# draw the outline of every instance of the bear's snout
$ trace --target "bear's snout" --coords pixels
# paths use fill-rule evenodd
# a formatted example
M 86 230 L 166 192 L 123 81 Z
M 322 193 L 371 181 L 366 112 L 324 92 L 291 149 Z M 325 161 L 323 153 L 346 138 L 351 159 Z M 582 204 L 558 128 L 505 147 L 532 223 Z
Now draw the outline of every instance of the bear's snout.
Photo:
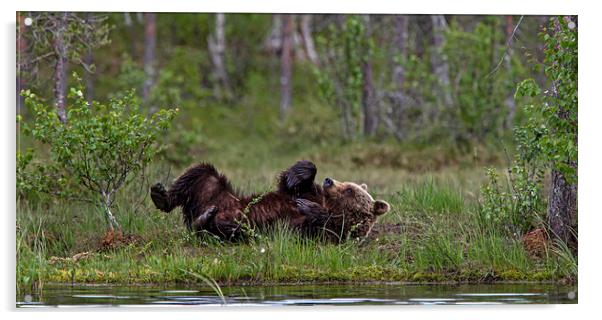
M 323 187 L 326 188 L 327 188 L 331 187 L 334 183 L 334 181 L 330 178 L 325 178 L 323 183 Z

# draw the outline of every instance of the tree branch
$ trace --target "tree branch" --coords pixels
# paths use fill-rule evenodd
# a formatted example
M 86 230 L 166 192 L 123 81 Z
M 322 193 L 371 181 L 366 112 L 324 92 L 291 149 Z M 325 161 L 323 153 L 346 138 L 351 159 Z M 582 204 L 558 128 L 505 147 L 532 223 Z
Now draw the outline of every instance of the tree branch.
M 496 66 L 490 73 L 485 76 L 487 78 L 494 74 L 499 69 L 507 55 L 513 40 L 518 29 L 518 28 L 523 20 L 524 16 L 520 16 L 520 18 L 513 30 L 512 34 L 511 35 L 507 40 L 506 47 L 504 53 Z

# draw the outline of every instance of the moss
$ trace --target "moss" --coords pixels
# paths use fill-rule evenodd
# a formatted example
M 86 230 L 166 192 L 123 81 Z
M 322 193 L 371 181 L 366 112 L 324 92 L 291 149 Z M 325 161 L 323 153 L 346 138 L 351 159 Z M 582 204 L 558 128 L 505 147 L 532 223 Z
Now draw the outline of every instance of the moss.
M 557 277 L 555 277 L 553 272 L 547 271 L 537 271 L 532 274 L 530 278 L 532 279 L 530 280 L 541 281 L 548 281 L 553 280 Z
M 524 274 L 515 270 L 505 270 L 503 271 L 497 273 L 497 274 L 500 279 L 513 281 L 524 280 L 526 278 Z
M 451 280 L 447 278 L 445 274 L 440 273 L 428 272 L 417 272 L 412 275 L 411 280 L 415 282 L 443 282 Z
M 482 270 L 464 270 L 454 273 L 423 271 L 409 272 L 405 270 L 376 266 L 361 266 L 332 271 L 316 268 L 304 268 L 297 266 L 283 265 L 272 276 L 262 275 L 247 275 L 243 274 L 235 275 L 231 274 L 214 280 L 222 284 L 259 283 L 302 283 L 313 282 L 317 283 L 330 282 L 379 282 L 406 281 L 422 283 L 437 283 L 446 282 L 473 283 L 495 281 L 537 281 L 541 282 L 556 281 L 560 282 L 568 280 L 548 270 L 537 271 L 526 273 L 515 270 L 504 270 L 493 272 Z M 138 268 L 131 270 L 102 271 L 95 269 L 76 269 L 74 277 L 72 268 L 49 266 L 48 270 L 43 279 L 47 282 L 68 283 L 74 281 L 78 283 L 137 283 L 141 284 L 160 283 L 202 283 L 200 280 L 188 274 L 180 272 L 162 272 L 145 268 Z

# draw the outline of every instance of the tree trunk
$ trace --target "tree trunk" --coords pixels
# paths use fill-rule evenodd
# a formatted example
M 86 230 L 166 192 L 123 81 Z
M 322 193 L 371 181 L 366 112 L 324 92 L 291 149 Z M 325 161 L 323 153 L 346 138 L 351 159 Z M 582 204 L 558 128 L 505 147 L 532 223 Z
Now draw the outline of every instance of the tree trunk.
M 272 17 L 272 24 L 271 29 L 265 41 L 264 45 L 267 50 L 271 52 L 280 54 L 282 47 L 282 28 L 283 30 L 282 24 L 283 18 L 281 14 L 274 14 Z
M 85 78 L 86 96 L 88 103 L 91 107 L 94 97 L 94 75 L 92 70 L 86 70 L 84 76 Z M 88 47 L 84 56 L 83 62 L 86 66 L 86 69 L 91 69 L 94 62 L 93 55 L 92 47 Z M 86 18 L 89 19 L 92 17 L 92 13 L 88 13 Z
M 55 103 L 60 121 L 63 123 L 67 123 L 67 116 L 65 108 L 66 103 L 67 79 L 67 54 L 66 45 L 64 37 L 65 33 L 67 30 L 67 13 L 61 13 L 57 21 L 58 26 L 53 40 L 53 47 L 56 57 L 56 61 L 54 73 L 54 87 Z
M 85 72 L 85 80 L 86 94 L 86 98 L 91 108 L 92 104 L 94 97 L 94 74 L 91 72 Z M 93 63 L 93 56 L 92 49 L 88 48 L 86 53 L 84 57 L 84 63 L 90 67 Z
M 407 58 L 408 48 L 408 16 L 402 15 L 397 15 L 394 19 L 395 33 L 394 37 L 395 55 L 403 59 Z M 399 88 L 403 87 L 405 79 L 405 71 L 402 65 L 398 63 L 394 63 L 394 73 L 393 77 L 396 83 Z
M 573 217 L 575 217 L 577 210 L 577 186 L 569 184 L 562 173 L 555 169 L 553 169 L 551 175 L 551 187 L 549 195 L 548 212 L 548 223 L 553 235 L 559 239 L 570 245 L 574 245 L 575 240 L 570 231 Z
M 225 51 L 226 47 L 225 32 L 225 20 L 226 18 L 224 13 L 217 13 L 215 17 L 216 21 L 214 34 L 209 37 L 208 44 L 209 51 L 213 66 L 213 73 L 217 84 L 214 91 L 215 96 L 221 99 L 230 97 L 230 90 L 228 78 L 225 66 Z
M 312 15 L 302 15 L 300 24 L 302 37 L 306 54 L 310 61 L 315 65 L 319 65 L 319 58 L 317 53 L 315 47 L 312 35 L 311 27 Z
M 132 20 L 130 14 L 131 13 L 125 12 L 124 15 L 124 22 L 125 26 L 130 27 L 132 26 Z
M 388 124 L 389 128 L 392 129 L 395 136 L 400 141 L 404 135 L 404 112 L 406 100 L 406 93 L 404 89 L 405 79 L 405 70 L 402 64 L 398 61 L 393 61 L 394 68 L 392 77 L 396 87 L 394 95 L 392 113 L 391 115 L 393 119 L 385 119 Z M 394 40 L 393 57 L 400 58 L 404 61 L 408 58 L 408 43 L 409 35 L 408 31 L 409 21 L 409 17 L 404 15 L 396 15 L 394 18 Z
M 377 127 L 378 123 L 377 112 L 377 108 L 374 97 L 373 74 L 371 61 L 365 61 L 362 66 L 362 79 L 363 83 L 362 92 L 362 104 L 364 115 L 364 136 L 373 136 L 376 132 Z
M 290 108 L 292 91 L 292 83 L 291 79 L 292 71 L 292 43 L 293 21 L 293 15 L 287 15 L 282 15 L 282 39 L 281 62 L 281 70 L 280 81 L 281 89 L 280 112 L 280 118 L 283 122 Z
M 26 66 L 27 59 L 26 54 L 27 42 L 24 36 L 26 29 L 24 21 L 25 17 L 21 12 L 17 12 L 17 16 L 18 28 L 16 48 L 17 48 L 17 61 L 16 84 L 16 90 L 17 114 L 20 114 L 21 108 L 24 104 L 24 97 L 21 96 L 20 92 L 26 87 L 26 83 L 24 75 L 27 71 Z
M 378 125 L 377 108 L 374 97 L 373 73 L 372 62 L 372 57 L 370 52 L 370 48 L 365 48 L 366 53 L 362 63 L 362 106 L 364 123 L 363 124 L 363 130 L 364 136 L 373 136 L 375 133 Z M 369 16 L 365 15 L 364 18 L 366 43 L 368 43 L 371 36 L 371 29 Z
M 120 229 L 120 226 L 112 213 L 110 209 L 111 200 L 109 195 L 108 195 L 103 192 L 102 197 L 103 197 L 102 202 L 103 209 L 107 220 L 108 226 L 110 231 L 114 231 L 116 229 L 114 228 Z
M 578 187 L 576 181 L 578 176 L 577 164 L 575 159 L 575 162 L 569 161 L 564 163 L 576 170 L 574 175 L 575 182 L 572 183 L 567 180 L 563 173 L 555 168 L 552 169 L 551 176 L 551 185 L 548 202 L 548 222 L 550 230 L 553 236 L 566 243 L 569 248 L 573 250 L 573 254 L 577 252 L 576 224 L 573 225 L 577 217 L 577 192 Z M 561 121 L 566 122 L 570 111 L 566 108 L 571 108 L 574 106 L 563 106 L 562 101 L 557 100 L 558 108 L 556 115 Z M 578 144 L 578 139 L 576 127 L 573 133 L 573 142 L 576 147 Z M 552 81 L 552 91 L 556 97 L 558 83 Z M 560 31 L 560 27 L 556 19 L 555 26 L 556 37 Z M 565 128 L 556 127 L 555 130 L 573 130 Z M 576 70 L 569 70 L 568 72 L 576 72 Z
M 428 16 L 423 16 L 419 15 L 417 16 L 413 16 L 412 19 L 413 20 L 412 25 L 415 32 L 415 42 L 414 53 L 418 58 L 422 60 L 424 56 L 426 39 L 430 39 L 429 34 L 431 34 L 432 25 L 431 20 Z
M 151 89 L 154 83 L 155 74 L 156 72 L 155 67 L 156 45 L 156 13 L 145 13 L 144 16 L 145 29 L 144 54 L 143 64 L 144 64 L 145 77 L 146 77 L 143 88 L 143 98 L 146 103 L 149 98 Z
M 136 49 L 138 41 L 137 40 L 139 36 L 134 25 L 134 23 L 130 14 L 130 13 L 125 12 L 127 13 L 124 13 L 124 23 L 127 29 L 127 40 L 129 43 L 128 48 L 130 57 L 136 57 L 136 53 L 137 51 Z
M 449 66 L 442 52 L 445 40 L 444 32 L 447 28 L 447 24 L 443 15 L 433 15 L 431 17 L 433 29 L 433 50 L 431 50 L 431 62 L 434 73 L 438 80 L 440 86 L 442 102 L 445 107 L 450 107 L 452 104 L 452 99 L 449 90 L 449 86 L 450 82 L 449 77 Z
M 511 64 L 513 52 L 512 47 L 513 39 L 512 39 L 514 28 L 513 20 L 513 16 L 508 15 L 504 17 L 506 21 L 505 29 L 505 33 L 507 41 L 507 53 L 504 58 L 504 65 L 508 73 L 510 73 L 512 68 Z M 505 102 L 508 109 L 508 115 L 506 119 L 506 128 L 509 129 L 513 127 L 513 123 L 516 109 L 516 106 L 513 93 L 511 90 L 509 94 L 506 98 Z

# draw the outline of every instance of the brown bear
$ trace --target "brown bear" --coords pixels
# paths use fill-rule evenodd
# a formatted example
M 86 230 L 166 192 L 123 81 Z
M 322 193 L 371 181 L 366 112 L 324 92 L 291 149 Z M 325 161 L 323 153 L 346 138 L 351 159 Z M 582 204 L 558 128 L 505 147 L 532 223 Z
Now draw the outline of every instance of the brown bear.
M 219 173 L 211 164 L 201 163 L 188 168 L 174 183 L 168 191 L 160 182 L 151 187 L 151 197 L 156 207 L 166 213 L 179 206 L 183 207 L 184 221 L 188 228 L 197 232 L 208 232 L 225 240 L 234 240 L 243 239 L 247 234 L 248 228 L 268 228 L 282 222 L 307 235 L 322 235 L 331 240 L 340 241 L 350 238 L 359 238 L 368 235 L 378 216 L 388 212 L 390 206 L 385 201 L 373 199 L 367 191 L 367 186 L 348 182 L 339 182 L 329 178 L 325 179 L 323 185 L 319 185 L 314 182 L 317 169 L 311 161 L 300 161 L 279 175 L 277 190 L 263 194 L 244 196 L 235 192 L 225 176 Z

